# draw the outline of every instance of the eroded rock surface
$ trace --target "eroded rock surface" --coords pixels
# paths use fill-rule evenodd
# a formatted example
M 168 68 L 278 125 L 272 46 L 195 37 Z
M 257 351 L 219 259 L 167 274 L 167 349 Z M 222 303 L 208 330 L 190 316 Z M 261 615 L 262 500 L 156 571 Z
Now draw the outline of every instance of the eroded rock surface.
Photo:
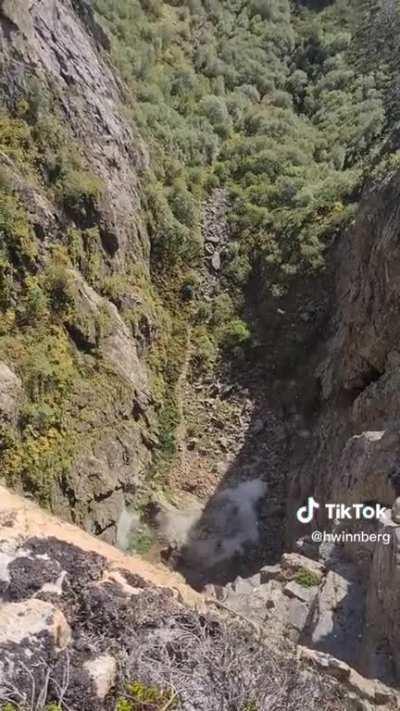
M 319 333 L 305 367 L 300 366 L 294 377 L 297 395 L 296 409 L 309 429 L 309 437 L 300 441 L 294 434 L 289 469 L 289 489 L 287 515 L 287 542 L 293 548 L 298 538 L 303 538 L 303 550 L 317 556 L 321 553 L 306 540 L 313 530 L 344 533 L 388 534 L 384 540 L 370 542 L 346 541 L 326 548 L 325 554 L 333 557 L 331 583 L 334 575 L 341 575 L 335 594 L 342 595 L 334 625 L 320 608 L 313 632 L 314 642 L 324 650 L 324 643 L 319 631 L 326 630 L 325 641 L 337 634 L 337 645 L 329 650 L 336 655 L 342 647 L 342 658 L 347 662 L 346 653 L 352 654 L 352 663 L 364 674 L 398 683 L 400 638 L 398 619 L 400 595 L 397 554 L 398 522 L 390 516 L 392 507 L 400 493 L 398 424 L 399 420 L 399 387 L 400 360 L 398 351 L 400 254 L 398 239 L 400 179 L 393 173 L 366 190 L 353 225 L 337 242 L 330 255 L 332 270 L 326 285 L 332 287 L 330 311 L 323 332 Z M 380 521 L 336 521 L 328 518 L 324 503 L 367 504 L 385 506 L 388 514 Z M 309 527 L 299 524 L 296 519 L 296 510 L 311 494 L 321 505 Z M 341 626 L 339 614 L 345 614 L 346 606 L 353 609 L 352 620 L 357 620 L 352 641 L 345 643 L 341 633 L 352 626 L 351 618 Z M 311 412 L 305 406 L 308 394 L 315 387 Z M 334 556 L 343 562 L 335 569 Z M 350 567 L 347 574 L 339 567 L 343 564 Z M 327 583 L 324 590 L 327 595 L 332 585 Z
M 11 702 L 19 709 L 34 707 L 42 711 L 50 704 L 60 702 L 72 711 L 115 711 L 116 704 L 135 699 L 134 694 L 157 693 L 163 708 L 170 706 L 183 711 L 229 711 L 234 708 L 244 708 L 251 698 L 261 710 L 270 708 L 270 698 L 274 699 L 275 708 L 312 709 L 324 702 L 333 711 L 360 709 L 361 696 L 326 673 L 322 666 L 296 656 L 294 647 L 288 640 L 262 639 L 253 619 L 246 620 L 224 610 L 222 615 L 202 597 L 187 587 L 177 575 L 145 562 L 136 556 L 128 556 L 77 528 L 51 517 L 33 504 L 0 489 L 0 703 Z M 237 593 L 244 586 L 255 591 L 258 583 L 238 580 Z
M 58 513 L 115 543 L 118 520 L 126 505 L 131 504 L 149 466 L 156 441 L 153 404 L 143 352 L 158 327 L 156 318 L 144 301 L 137 278 L 130 279 L 128 293 L 121 296 L 116 306 L 100 289 L 100 280 L 125 279 L 135 267 L 141 286 L 151 284 L 149 264 L 150 241 L 142 220 L 139 184 L 141 173 L 148 164 L 146 149 L 133 124 L 123 114 L 124 87 L 106 59 L 105 50 L 110 48 L 109 39 L 95 17 L 92 5 L 84 0 L 3 0 L 0 6 L 0 45 L 2 60 L 2 102 L 12 105 L 32 87 L 40 87 L 40 102 L 51 101 L 51 124 L 66 131 L 67 139 L 79 154 L 83 169 L 87 169 L 100 188 L 95 202 L 81 211 L 58 200 L 14 160 L 2 152 L 0 160 L 5 182 L 24 208 L 34 233 L 35 258 L 34 273 L 42 273 L 51 261 L 55 246 L 63 245 L 68 234 L 89 235 L 96 260 L 95 280 L 91 282 L 81 263 L 73 270 L 69 261 L 63 277 L 68 291 L 71 306 L 62 323 L 74 354 L 76 380 L 63 407 L 63 451 L 68 450 L 68 467 L 62 467 L 65 477 L 53 466 L 46 491 L 36 491 L 37 498 L 46 499 Z M 13 350 L 9 349 L 6 362 L 0 364 L 0 426 L 8 426 L 6 442 L 20 442 L 25 427 L 17 413 L 29 387 Z M 134 331 L 121 316 L 122 300 L 134 315 L 141 308 L 140 325 Z M 31 490 L 37 485 L 27 485 L 19 467 L 13 486 Z M 82 363 L 83 358 L 86 370 L 82 383 L 78 377 Z

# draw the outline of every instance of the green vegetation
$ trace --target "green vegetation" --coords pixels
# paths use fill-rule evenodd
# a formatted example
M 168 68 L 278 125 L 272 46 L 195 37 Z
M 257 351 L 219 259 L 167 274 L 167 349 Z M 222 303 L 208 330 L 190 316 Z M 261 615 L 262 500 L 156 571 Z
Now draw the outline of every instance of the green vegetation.
M 148 686 L 138 681 L 127 685 L 126 690 L 126 695 L 118 700 L 115 711 L 161 711 L 168 709 L 176 709 L 178 700 L 176 693 L 170 690 L 166 691 L 161 690 L 153 686 Z
M 252 345 L 252 333 L 242 317 L 245 288 L 255 266 L 266 292 L 279 298 L 296 278 L 314 274 L 325 267 L 327 245 L 351 222 L 365 177 L 377 179 L 399 168 L 399 156 L 389 139 L 400 115 L 398 52 L 400 22 L 399 5 L 375 0 L 340 0 L 321 8 L 279 0 L 186 0 L 94 0 L 96 10 L 110 34 L 113 61 L 127 84 L 122 109 L 150 148 L 150 164 L 141 174 L 142 218 L 151 236 L 151 272 L 129 257 L 121 271 L 114 271 L 102 245 L 101 212 L 105 186 L 60 118 L 57 94 L 27 78 L 24 91 L 1 89 L 0 140 L 0 358 L 11 363 L 23 382 L 26 398 L 18 428 L 4 425 L 0 434 L 0 467 L 9 483 L 21 482 L 43 502 L 50 501 L 52 482 L 69 470 L 77 451 L 103 430 L 95 412 L 111 411 L 122 382 L 108 373 L 99 353 L 99 341 L 110 326 L 107 307 L 96 317 L 81 313 L 76 305 L 76 286 L 70 270 L 78 270 L 90 286 L 117 306 L 151 372 L 159 441 L 151 473 L 162 474 L 176 456 L 176 431 L 180 416 L 177 390 L 187 351 L 188 323 L 191 327 L 191 374 L 212 372 L 221 356 L 235 358 Z M 224 187 L 230 198 L 231 237 L 222 254 L 221 281 L 223 292 L 208 301 L 199 287 L 203 268 L 201 217 L 203 201 L 217 187 Z M 23 196 L 33 188 L 62 217 L 58 225 L 35 224 Z M 91 406 L 80 402 L 84 394 Z
M 267 290 L 277 295 L 283 293 L 294 276 L 323 268 L 325 246 L 351 220 L 364 171 L 373 146 L 383 137 L 387 121 L 383 84 L 371 63 L 363 67 L 354 59 L 353 34 L 366 44 L 354 17 L 354 8 L 340 0 L 319 11 L 303 6 L 291 7 L 287 0 L 255 1 L 244 4 L 238 1 L 194 0 L 184 3 L 96 0 L 95 6 L 105 20 L 113 40 L 113 58 L 124 77 L 134 98 L 133 116 L 152 149 L 152 171 L 148 177 L 148 206 L 157 268 L 169 266 L 181 260 L 196 259 L 198 239 L 199 200 L 214 186 L 226 186 L 233 202 L 232 223 L 238 246 L 228 263 L 226 275 L 233 287 L 242 287 L 249 275 L 249 264 L 262 259 Z
M 23 95 L 7 97 L 0 115 L 0 359 L 11 364 L 24 385 L 24 399 L 18 425 L 2 424 L 0 434 L 0 467 L 7 482 L 14 486 L 22 486 L 44 504 L 50 505 L 54 481 L 61 481 L 70 471 L 77 454 L 99 438 L 108 425 L 106 413 L 112 413 L 113 402 L 124 402 L 121 380 L 106 370 L 97 351 L 98 337 L 108 329 L 108 313 L 104 310 L 97 319 L 76 310 L 76 287 L 71 269 L 78 269 L 90 284 L 106 295 L 107 290 L 105 262 L 100 242 L 98 206 L 102 198 L 103 182 L 91 172 L 80 147 L 62 125 L 55 95 L 51 96 L 28 80 Z M 28 200 L 22 198 L 33 189 L 63 216 L 63 231 L 45 234 L 45 224 L 36 232 Z M 91 359 L 80 352 L 71 338 L 69 329 L 77 325 L 84 338 L 90 339 Z M 151 293 L 144 305 L 145 310 L 154 309 L 155 296 Z M 144 277 L 132 279 L 138 294 L 143 287 Z
M 366 73 L 373 78 L 384 100 L 385 112 L 385 127 L 390 130 L 400 118 L 400 97 L 398 89 L 400 68 L 398 59 L 400 47 L 400 7 L 398 2 L 379 2 L 375 0 L 354 0 L 352 7 L 352 25 L 353 29 L 352 58 L 359 72 Z
M 70 344 L 62 331 L 54 327 L 46 334 L 40 331 L 31 333 L 25 337 L 4 339 L 2 347 L 7 354 L 7 347 L 12 348 L 25 384 L 28 400 L 22 412 L 22 436 L 18 437 L 7 428 L 2 434 L 2 450 L 0 454 L 3 471 L 11 484 L 22 483 L 43 502 L 48 501 L 52 482 L 54 477 L 66 471 L 71 464 L 72 444 L 65 436 L 63 421 L 64 417 L 63 412 L 70 387 L 75 376 L 74 365 Z
M 217 360 L 218 353 L 216 340 L 209 328 L 204 325 L 195 327 L 192 336 L 192 350 L 191 365 L 193 373 L 206 373 L 211 371 Z
M 242 710 L 243 711 L 259 711 L 259 707 L 257 703 L 252 701 L 246 703 Z
M 149 552 L 152 546 L 155 542 L 155 534 L 151 529 L 144 525 L 142 525 L 134 534 L 130 542 L 129 549 L 139 554 L 143 555 Z
M 156 347 L 149 351 L 147 360 L 153 376 L 153 389 L 159 402 L 158 417 L 158 447 L 154 455 L 151 476 L 154 485 L 162 482 L 163 476 L 175 458 L 176 452 L 176 433 L 180 419 L 177 388 L 184 363 L 188 346 L 187 335 L 187 321 L 188 315 L 183 309 L 179 314 L 175 300 L 177 298 L 173 288 L 165 287 L 165 293 L 169 310 L 163 313 L 161 323 L 163 334 L 158 340 Z
M 309 587 L 318 586 L 320 582 L 319 576 L 315 573 L 305 568 L 301 568 L 296 574 L 295 581 L 302 586 L 307 588 Z
M 247 326 L 243 321 L 237 319 L 229 322 L 223 327 L 221 329 L 220 338 L 223 348 L 231 349 L 244 344 L 250 340 L 250 332 Z

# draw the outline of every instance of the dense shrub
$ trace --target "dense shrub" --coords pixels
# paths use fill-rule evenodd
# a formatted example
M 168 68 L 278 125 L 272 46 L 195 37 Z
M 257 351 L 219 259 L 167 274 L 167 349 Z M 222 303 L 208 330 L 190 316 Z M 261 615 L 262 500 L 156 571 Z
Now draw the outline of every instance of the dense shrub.
M 384 86 L 376 71 L 365 75 L 358 50 L 357 61 L 352 43 L 352 31 L 371 66 L 376 53 L 370 40 L 368 20 L 373 14 L 374 0 L 357 0 L 364 23 L 356 28 L 351 7 L 339 1 L 322 9 L 318 14 L 304 6 L 294 8 L 285 0 L 256 0 L 244 5 L 232 0 L 226 2 L 194 0 L 184 7 L 176 3 L 157 3 L 156 11 L 134 0 L 96 0 L 95 4 L 114 36 L 113 54 L 138 100 L 134 115 L 151 146 L 156 179 L 151 187 L 158 192 L 158 206 L 152 205 L 154 253 L 158 267 L 193 257 L 193 235 L 189 233 L 196 221 L 196 203 L 202 198 L 202 190 L 192 191 L 192 169 L 208 172 L 197 184 L 206 190 L 220 184 L 228 187 L 233 203 L 232 223 L 243 246 L 240 254 L 228 262 L 227 276 L 240 288 L 246 281 L 253 258 L 264 258 L 271 291 L 285 289 L 291 275 L 323 267 L 325 241 L 338 230 L 337 204 L 342 203 L 342 224 L 347 220 L 360 177 L 360 170 L 385 127 Z M 383 26 L 383 12 L 375 19 L 378 29 Z M 171 158 L 175 165 L 171 176 Z
M 227 323 L 220 331 L 220 340 L 221 344 L 224 348 L 231 349 L 244 344 L 250 340 L 250 332 L 248 327 L 243 321 L 236 319 Z

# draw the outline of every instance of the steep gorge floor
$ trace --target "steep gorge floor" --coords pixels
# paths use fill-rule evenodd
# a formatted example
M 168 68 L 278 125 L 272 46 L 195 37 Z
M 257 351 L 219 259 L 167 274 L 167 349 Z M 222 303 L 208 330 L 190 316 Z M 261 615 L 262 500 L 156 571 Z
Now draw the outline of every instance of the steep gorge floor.
M 237 575 L 251 575 L 264 564 L 276 561 L 282 552 L 286 490 L 287 451 L 287 434 L 281 408 L 273 399 L 272 385 L 265 381 L 263 369 L 255 358 L 252 363 L 239 348 L 232 363 L 223 363 L 207 374 L 198 373 L 192 358 L 196 352 L 192 331 L 188 329 L 185 356 L 177 386 L 180 420 L 177 431 L 177 456 L 169 472 L 166 486 L 173 503 L 169 506 L 160 502 L 158 538 L 169 543 L 171 563 L 179 568 L 194 586 L 201 587 L 208 583 L 232 580 Z M 203 233 L 206 242 L 199 292 L 207 304 L 227 293 L 220 270 L 219 256 L 230 238 L 227 217 L 230 207 L 224 191 L 216 190 L 204 208 Z M 150 557 L 160 547 L 157 543 L 150 553 Z

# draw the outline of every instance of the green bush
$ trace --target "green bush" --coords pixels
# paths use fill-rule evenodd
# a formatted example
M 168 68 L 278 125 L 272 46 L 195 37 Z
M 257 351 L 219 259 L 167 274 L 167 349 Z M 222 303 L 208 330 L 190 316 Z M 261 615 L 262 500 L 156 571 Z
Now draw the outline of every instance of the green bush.
M 236 319 L 231 321 L 219 330 L 219 341 L 222 347 L 229 350 L 233 349 L 236 347 L 244 345 L 250 341 L 251 334 L 247 325 L 239 319 Z
M 192 353 L 191 364 L 193 372 L 197 374 L 200 372 L 206 373 L 213 367 L 216 362 L 218 354 L 217 345 L 213 337 L 205 326 L 198 326 L 193 330 L 192 337 Z
M 152 166 L 148 203 L 154 267 L 172 269 L 182 260 L 188 263 L 199 253 L 197 226 L 200 204 L 205 191 L 221 185 L 229 190 L 232 202 L 232 227 L 241 248 L 232 260 L 227 260 L 227 276 L 235 290 L 244 288 L 253 261 L 263 261 L 267 289 L 284 292 L 293 276 L 322 268 L 325 244 L 338 228 L 335 202 L 344 204 L 343 223 L 350 217 L 346 209 L 355 194 L 359 178 L 353 168 L 364 164 L 385 126 L 384 92 L 379 79 L 370 73 L 365 77 L 350 53 L 353 11 L 337 3 L 320 9 L 318 15 L 302 6 L 294 11 L 288 2 L 254 0 L 241 8 L 239 20 L 231 3 L 201 3 L 194 0 L 186 6 L 174 2 L 167 12 L 147 10 L 135 0 L 127 8 L 126 1 L 96 0 L 96 8 L 106 19 L 114 38 L 113 55 L 138 100 L 133 114 L 151 148 Z M 322 206 L 320 198 L 328 183 L 331 188 Z M 352 33 L 361 38 L 366 29 L 355 28 Z M 197 172 L 196 190 L 192 177 Z
M 197 325 L 210 323 L 212 314 L 212 309 L 211 305 L 207 302 L 198 303 L 194 317 L 194 321 Z
M 47 292 L 50 305 L 54 312 L 61 314 L 65 314 L 73 307 L 74 299 L 74 293 L 73 280 L 67 261 L 62 253 L 56 252 L 53 257 L 52 261 L 48 265 L 45 272 L 44 286 Z
M 198 208 L 197 203 L 193 196 L 186 188 L 184 184 L 177 182 L 170 193 L 169 192 L 168 200 L 175 218 L 181 223 L 189 227 L 194 227 L 198 218 Z
M 318 575 L 312 571 L 305 568 L 301 568 L 296 574 L 295 579 L 296 582 L 304 587 L 311 587 L 318 586 L 320 582 L 320 579 Z
M 25 293 L 17 309 L 18 321 L 20 325 L 36 325 L 48 315 L 48 299 L 46 294 L 41 285 L 38 277 L 28 276 L 25 281 Z
M 144 711 L 148 709 L 152 711 L 162 711 L 167 708 L 172 710 L 177 708 L 178 702 L 178 698 L 175 692 L 170 690 L 164 691 L 154 686 L 150 686 L 138 681 L 126 685 L 126 695 L 117 701 L 116 711 Z
M 212 325 L 217 326 L 227 323 L 232 317 L 234 315 L 235 309 L 232 299 L 228 293 L 221 293 L 213 300 L 212 305 Z
M 3 110 L 0 113 L 0 151 L 17 163 L 24 172 L 28 170 L 31 163 L 36 157 L 36 148 L 32 138 L 31 130 L 27 123 L 19 118 L 11 116 Z
M 21 409 L 20 422 L 23 429 L 28 427 L 32 430 L 40 434 L 47 432 L 50 428 L 59 426 L 61 418 L 60 413 L 57 408 L 45 402 L 33 403 L 31 402 L 24 405 L 25 406 Z
M 100 179 L 88 171 L 80 170 L 68 167 L 58 182 L 57 187 L 58 193 L 63 202 L 64 206 L 75 214 L 83 218 L 91 211 L 93 210 L 97 201 L 101 195 L 103 188 L 103 184 Z
M 2 245 L 0 242 L 0 249 L 3 248 L 3 253 L 11 265 L 18 269 L 29 268 L 35 263 L 38 254 L 37 245 L 29 219 L 27 212 L 17 196 L 13 193 L 11 189 L 0 186 L 0 237 L 2 237 Z

